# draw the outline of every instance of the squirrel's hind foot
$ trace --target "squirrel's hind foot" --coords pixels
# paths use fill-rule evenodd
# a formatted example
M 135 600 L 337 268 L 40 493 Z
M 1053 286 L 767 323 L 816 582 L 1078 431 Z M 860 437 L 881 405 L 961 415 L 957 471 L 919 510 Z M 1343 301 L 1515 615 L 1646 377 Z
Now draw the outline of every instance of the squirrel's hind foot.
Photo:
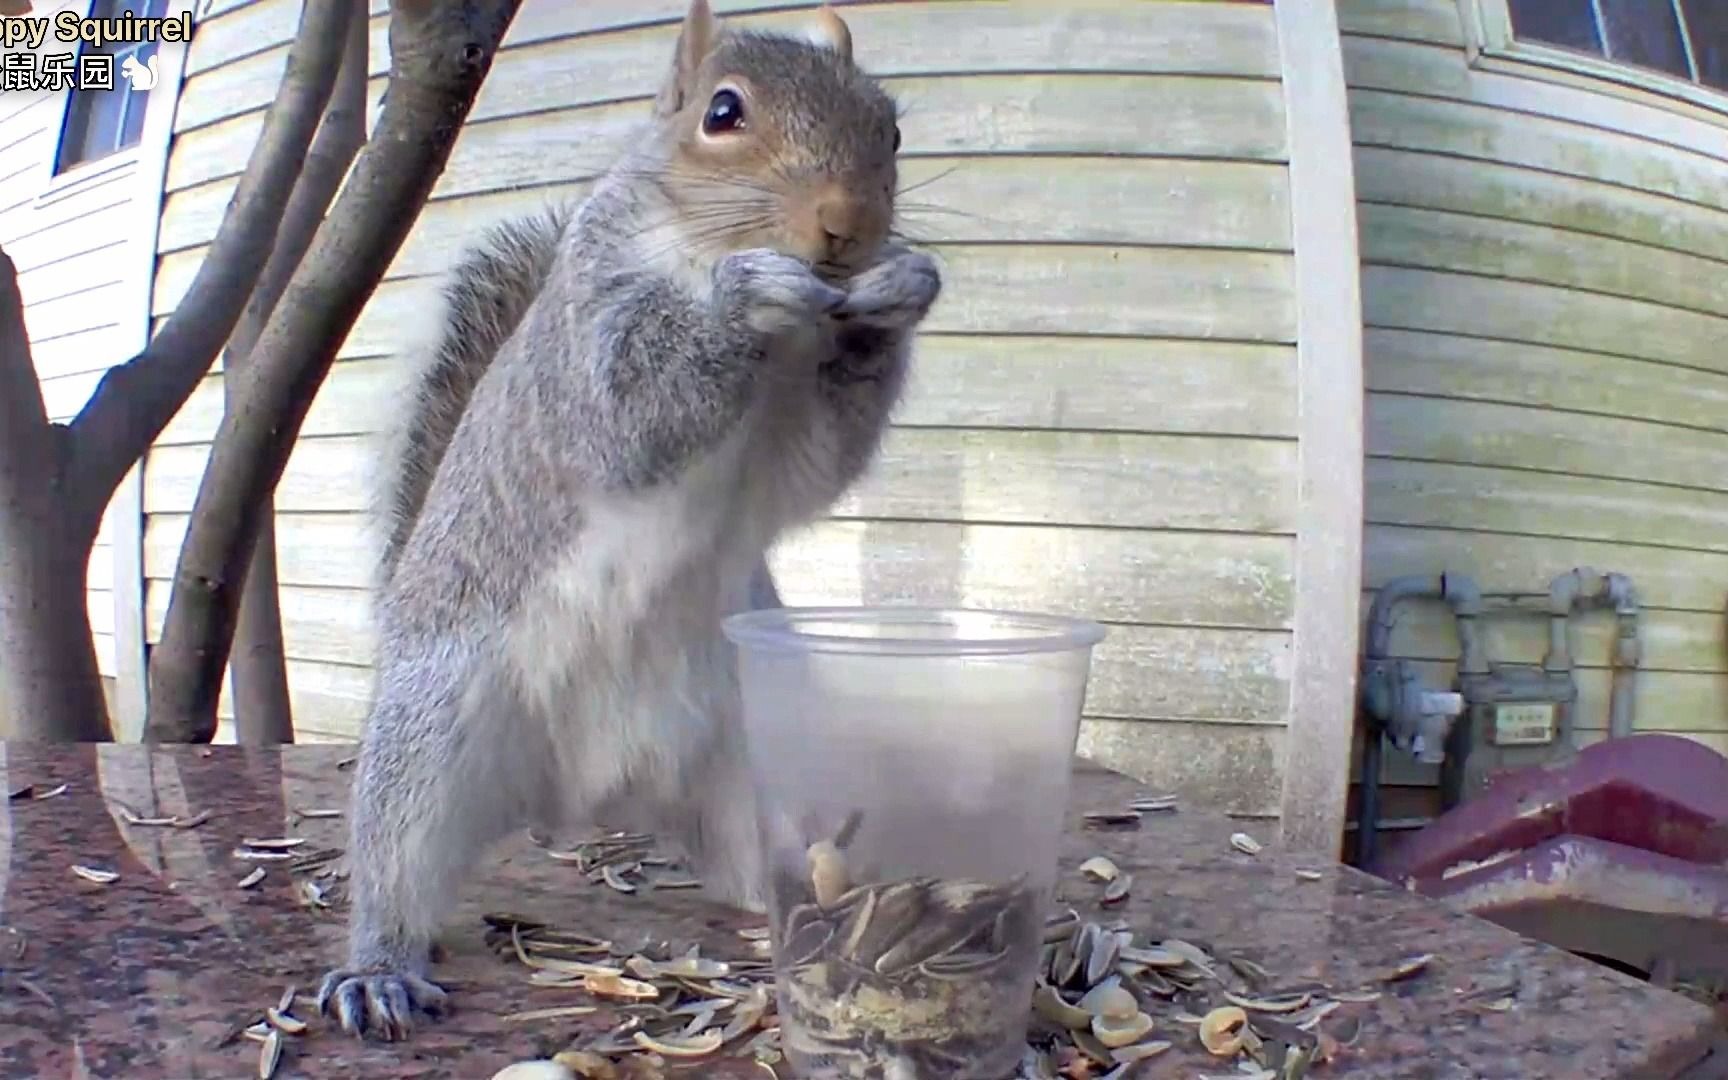
M 390 1042 L 405 1040 L 411 1031 L 414 1013 L 421 1013 L 435 1020 L 449 1012 L 448 997 L 444 990 L 433 982 L 412 973 L 337 969 L 327 974 L 320 987 L 316 1002 L 318 1012 L 336 1020 L 345 1032 L 361 1038 L 374 1037 Z

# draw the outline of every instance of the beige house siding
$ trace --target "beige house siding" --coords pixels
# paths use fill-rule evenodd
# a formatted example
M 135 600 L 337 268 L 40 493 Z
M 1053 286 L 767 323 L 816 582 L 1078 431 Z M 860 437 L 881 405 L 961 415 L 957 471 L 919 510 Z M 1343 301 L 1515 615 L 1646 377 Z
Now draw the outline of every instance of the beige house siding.
M 1223 787 L 1234 810 L 1273 815 L 1278 806 L 1290 689 L 1298 464 L 1296 326 L 1286 123 L 1273 7 L 1247 3 L 860 3 L 847 6 L 860 55 L 906 101 L 904 182 L 944 212 L 908 215 L 909 228 L 935 241 L 950 287 L 928 324 L 912 389 L 874 474 L 825 521 L 775 554 L 788 602 L 957 602 L 1085 613 L 1112 624 L 1095 666 L 1084 746 L 1107 760 L 1198 793 Z M 410 333 L 434 308 L 437 277 L 461 246 L 494 220 L 578 191 L 642 113 L 669 53 L 682 0 L 572 4 L 527 0 L 421 223 L 356 328 L 312 413 L 277 497 L 284 618 L 299 725 L 309 735 L 352 736 L 369 696 L 368 541 L 363 518 L 370 442 Z M 275 85 L 298 6 L 288 0 L 258 0 L 207 17 L 192 48 L 168 174 L 153 312 L 171 312 L 213 233 Z M 153 638 L 166 606 L 166 584 L 222 401 L 215 375 L 165 435 L 145 470 L 147 610 Z M 382 19 L 375 19 L 373 74 L 387 65 Z M 801 16 L 776 10 L 748 21 L 783 26 Z M 731 2 L 723 12 L 793 6 Z
M 0 95 L 0 245 L 16 265 L 33 358 L 50 419 L 66 422 L 78 414 L 107 368 L 132 356 L 146 341 L 149 282 L 161 154 L 151 150 L 152 135 L 164 142 L 174 99 L 178 54 L 172 45 L 159 49 L 163 80 L 150 94 L 145 132 L 138 146 L 78 166 L 57 177 L 54 170 L 68 93 L 9 91 Z M 137 697 L 142 660 L 137 592 L 138 493 L 135 475 L 128 478 L 108 508 L 90 560 L 87 599 L 99 664 L 121 734 L 133 732 L 141 721 L 141 699 Z M 36 16 L 51 17 L 62 11 L 86 12 L 90 0 L 37 4 Z
M 1728 591 L 1728 293 L 1721 288 L 1728 248 L 1728 117 L 1642 104 L 1599 83 L 1544 73 L 1472 69 L 1454 0 L 1344 0 L 1340 5 L 1354 132 L 1363 271 L 1368 402 L 1365 586 L 1411 573 L 1466 572 L 1488 589 L 1541 591 L 1550 577 L 1577 564 L 1630 574 L 1644 601 L 1644 661 L 1636 707 L 1637 729 L 1675 731 L 1728 751 L 1728 658 L 1722 610 Z M 1584 743 L 1603 737 L 1607 724 L 1611 617 L 1597 614 L 1581 626 L 1578 721 Z M 1409 613 L 1393 640 L 1396 654 L 1431 661 L 1431 677 L 1449 680 L 1457 644 L 1448 618 L 1431 610 Z M 1501 659 L 1533 661 L 1541 657 L 1543 626 L 1533 619 L 1498 623 L 1490 645 Z M 1426 778 L 1403 762 L 1387 775 Z

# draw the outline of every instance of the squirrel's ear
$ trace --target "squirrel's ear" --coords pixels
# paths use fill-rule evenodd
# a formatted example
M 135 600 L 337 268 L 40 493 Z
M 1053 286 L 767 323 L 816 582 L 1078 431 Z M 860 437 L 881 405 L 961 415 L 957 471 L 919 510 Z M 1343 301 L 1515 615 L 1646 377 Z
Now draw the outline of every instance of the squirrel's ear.
M 693 0 L 681 28 L 672 65 L 658 94 L 654 108 L 656 116 L 665 117 L 675 114 L 685 106 L 693 92 L 697 72 L 713 48 L 719 31 L 719 25 L 707 0 Z
M 848 62 L 852 57 L 852 40 L 848 26 L 829 4 L 824 4 L 817 12 L 814 40 L 818 43 L 832 49 Z

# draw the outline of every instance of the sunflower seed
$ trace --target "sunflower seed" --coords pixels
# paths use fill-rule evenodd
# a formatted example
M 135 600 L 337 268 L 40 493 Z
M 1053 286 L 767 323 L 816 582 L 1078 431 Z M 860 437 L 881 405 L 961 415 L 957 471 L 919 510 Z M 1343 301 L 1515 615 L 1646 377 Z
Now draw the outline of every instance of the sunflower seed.
M 682 1038 L 667 1037 L 655 1038 L 640 1030 L 633 1035 L 634 1041 L 643 1048 L 670 1057 L 698 1057 L 710 1054 L 719 1049 L 722 1044 L 721 1033 L 711 1031 L 697 1036 Z
M 1078 867 L 1080 873 L 1096 881 L 1108 883 L 1119 876 L 1120 870 L 1112 860 L 1103 856 L 1095 856 L 1088 859 Z
M 832 907 L 849 889 L 845 857 L 837 845 L 827 839 L 811 844 L 807 852 L 809 873 L 817 904 L 824 908 Z
M 1102 811 L 1086 813 L 1083 818 L 1085 826 L 1095 828 L 1133 828 L 1139 825 L 1140 815 L 1133 811 Z
M 680 879 L 661 879 L 653 882 L 653 889 L 658 890 L 686 890 L 702 888 L 702 880 L 694 878 L 682 878 Z
M 1353 991 L 1331 990 L 1328 995 L 1337 1001 L 1347 1003 L 1369 1003 L 1379 1000 L 1384 994 L 1379 990 L 1357 990 Z
M 1230 845 L 1237 850 L 1249 855 L 1257 855 L 1263 850 L 1263 846 L 1252 837 L 1245 833 L 1239 832 L 1230 835 Z
M 1433 954 L 1420 954 L 1403 959 L 1381 981 L 1386 982 L 1394 982 L 1415 976 L 1425 970 L 1434 959 Z
M 284 1034 L 291 1035 L 305 1034 L 309 1025 L 279 1009 L 272 1008 L 266 1010 L 266 1018 L 270 1025 Z
M 295 987 L 291 985 L 284 988 L 279 997 L 276 1007 L 278 1011 L 285 1013 L 292 1008 L 298 992 Z
M 1225 1006 L 1211 1010 L 1200 1021 L 1199 1038 L 1207 1052 L 1218 1057 L 1233 1058 L 1243 1047 L 1248 1026 L 1248 1018 L 1246 1012 L 1238 1006 Z
M 583 977 L 583 986 L 588 992 L 601 997 L 628 1000 L 654 1000 L 661 996 L 661 990 L 650 983 L 625 977 L 621 974 L 606 974 L 592 973 Z
M 241 847 L 262 851 L 288 851 L 301 846 L 307 842 L 305 838 L 293 837 L 279 837 L 275 838 L 248 838 L 241 841 Z
M 265 868 L 260 866 L 255 868 L 244 877 L 237 882 L 237 887 L 243 889 L 251 889 L 265 879 L 267 872 Z
M 536 1009 L 507 1014 L 501 1018 L 507 1023 L 527 1023 L 536 1021 L 561 1019 L 591 1015 L 598 1011 L 598 1006 L 577 1005 Z
M 1324 1017 L 1341 1007 L 1342 1003 L 1336 1000 L 1332 1000 L 1319 1003 L 1289 1018 L 1292 1025 L 1303 1031 L 1312 1031 Z
M 1298 880 L 1309 882 L 1318 881 L 1322 879 L 1323 875 L 1321 871 L 1306 869 L 1298 869 L 1293 872 Z
M 258 1064 L 258 1077 L 262 1080 L 270 1080 L 274 1076 L 282 1058 L 283 1048 L 283 1036 L 281 1031 L 272 1029 L 267 1036 L 262 1047 Z
M 1119 955 L 1119 942 L 1113 934 L 1104 934 L 1100 932 L 1094 935 L 1093 940 L 1088 950 L 1085 965 L 1085 979 L 1088 986 L 1095 986 L 1101 982 L 1116 965 Z
M 170 826 L 179 820 L 172 814 L 160 817 L 141 817 L 127 807 L 122 807 L 118 818 L 134 828 L 156 828 L 156 826 Z
M 766 1014 L 770 1004 L 770 998 L 766 987 L 760 986 L 753 988 L 749 997 L 736 1002 L 732 1017 L 721 1033 L 722 1043 L 728 1043 L 754 1029 Z
M 297 816 L 304 819 L 316 819 L 335 818 L 343 816 L 343 810 L 332 808 L 301 808 L 294 811 Z
M 605 866 L 600 871 L 602 879 L 607 886 L 618 892 L 628 894 L 636 892 L 636 886 L 625 880 L 621 873 L 615 868 L 611 866 Z
M 71 868 L 72 872 L 77 876 L 92 883 L 104 885 L 112 883 L 118 880 L 120 875 L 114 871 L 75 864 Z
M 678 978 L 708 980 L 723 978 L 731 972 L 731 966 L 725 962 L 696 956 L 683 956 L 659 965 L 660 975 Z
M 283 861 L 295 858 L 294 854 L 290 851 L 259 850 L 243 848 L 237 848 L 232 851 L 232 857 L 243 860 L 254 861 Z
M 1087 1027 L 1091 1022 L 1091 1013 L 1085 1009 L 1069 1003 L 1053 988 L 1046 984 L 1040 984 L 1034 991 L 1032 1002 L 1034 1009 L 1038 1015 L 1069 1030 L 1075 1030 Z
M 1178 801 L 1178 797 L 1174 795 L 1168 795 L 1134 800 L 1130 804 L 1130 809 L 1138 813 L 1146 813 L 1161 812 L 1176 809 Z
M 1105 905 L 1110 906 L 1118 904 L 1127 899 L 1133 884 L 1132 875 L 1122 874 L 1109 882 L 1101 895 L 1100 902 Z
M 1153 1040 L 1143 1043 L 1112 1049 L 1112 1058 L 1120 1065 L 1125 1066 L 1153 1057 L 1172 1048 L 1172 1043 L 1162 1040 Z
M 1309 1003 L 1311 996 L 1305 993 L 1289 997 L 1279 998 L 1252 998 L 1225 991 L 1222 996 L 1231 1003 L 1252 1011 L 1278 1014 L 1295 1012 Z

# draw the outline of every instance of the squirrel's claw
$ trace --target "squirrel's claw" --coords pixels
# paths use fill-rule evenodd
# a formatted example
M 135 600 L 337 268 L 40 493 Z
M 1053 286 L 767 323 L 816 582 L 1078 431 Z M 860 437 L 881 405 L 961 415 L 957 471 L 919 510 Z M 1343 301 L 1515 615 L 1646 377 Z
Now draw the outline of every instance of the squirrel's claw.
M 326 975 L 319 989 L 316 1004 L 318 1012 L 336 1019 L 344 1031 L 361 1038 L 372 1036 L 391 1042 L 405 1040 L 412 1029 L 413 1014 L 419 1012 L 436 1019 L 448 1012 L 448 998 L 444 990 L 432 982 L 413 974 L 335 970 Z
M 854 279 L 847 301 L 835 312 L 836 316 L 871 325 L 900 330 L 911 329 L 924 319 L 940 294 L 942 281 L 939 270 L 933 260 L 921 252 L 904 251 L 872 268 Z

